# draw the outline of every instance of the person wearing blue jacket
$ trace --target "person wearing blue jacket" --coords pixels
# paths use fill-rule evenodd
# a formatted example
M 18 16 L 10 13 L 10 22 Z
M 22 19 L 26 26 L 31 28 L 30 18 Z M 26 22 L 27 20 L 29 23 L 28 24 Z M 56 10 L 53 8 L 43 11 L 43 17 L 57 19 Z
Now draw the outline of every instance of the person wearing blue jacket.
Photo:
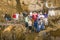
M 45 29 L 44 22 L 44 16 L 41 11 L 38 15 L 38 20 L 37 18 L 38 22 L 37 29 L 36 31 L 39 32 L 40 32 L 40 31 Z

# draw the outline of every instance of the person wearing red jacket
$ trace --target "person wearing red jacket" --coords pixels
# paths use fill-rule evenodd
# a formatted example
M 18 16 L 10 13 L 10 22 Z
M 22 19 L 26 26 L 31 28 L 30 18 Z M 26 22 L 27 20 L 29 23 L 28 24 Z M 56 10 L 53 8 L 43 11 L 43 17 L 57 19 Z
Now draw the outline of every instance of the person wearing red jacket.
M 16 19 L 16 15 L 15 12 L 12 16 L 14 20 Z
M 33 12 L 32 17 L 33 21 L 36 21 L 38 16 L 37 12 Z
M 16 14 L 13 14 L 13 18 L 16 18 Z
M 37 28 L 37 19 L 38 15 L 37 12 L 33 12 L 32 16 L 33 22 L 33 24 L 35 28 L 36 31 Z
M 13 17 L 14 20 L 19 20 L 19 13 L 14 13 L 12 17 Z

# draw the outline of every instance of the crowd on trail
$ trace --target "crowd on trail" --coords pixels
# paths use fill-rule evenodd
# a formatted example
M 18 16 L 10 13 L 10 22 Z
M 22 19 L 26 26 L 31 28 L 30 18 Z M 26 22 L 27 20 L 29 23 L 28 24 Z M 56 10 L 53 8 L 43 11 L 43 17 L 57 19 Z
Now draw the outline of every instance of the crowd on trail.
M 42 13 L 42 11 L 38 12 L 33 11 L 35 12 L 30 12 L 25 18 L 25 24 L 27 29 L 28 27 L 30 31 L 31 29 L 32 31 L 33 27 L 36 32 L 40 32 L 41 30 L 45 30 L 45 25 L 48 25 L 48 15 L 45 11 L 45 13 Z
M 20 22 L 24 22 L 25 26 L 28 30 L 32 32 L 34 29 L 36 32 L 40 32 L 41 30 L 45 30 L 45 25 L 48 25 L 48 13 L 46 12 L 43 13 L 42 11 L 37 11 L 39 12 L 36 11 L 32 11 L 34 12 L 28 12 L 30 13 L 25 12 L 21 13 L 23 12 L 20 13 L 16 12 L 18 13 L 13 13 L 11 17 L 10 15 L 6 13 L 4 16 L 4 19 L 8 22 L 13 20 L 14 23 L 16 23 L 16 21 Z

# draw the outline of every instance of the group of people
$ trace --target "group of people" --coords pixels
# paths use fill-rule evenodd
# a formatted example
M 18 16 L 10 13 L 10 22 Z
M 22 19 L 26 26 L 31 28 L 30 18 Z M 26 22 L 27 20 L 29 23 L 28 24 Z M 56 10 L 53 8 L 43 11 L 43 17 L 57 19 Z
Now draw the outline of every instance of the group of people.
M 7 13 L 4 14 L 4 19 L 7 21 L 12 21 L 12 19 L 14 23 L 15 22 L 19 20 L 21 18 L 19 13 L 17 12 L 15 13 L 14 13 L 11 15 Z
M 42 11 L 37 12 L 35 11 L 31 12 L 28 13 L 24 12 L 19 14 L 18 12 L 13 14 L 11 15 L 13 16 L 11 16 L 7 14 L 6 13 L 4 17 L 6 21 L 11 21 L 13 19 L 14 22 L 18 21 L 19 20 L 20 20 L 24 21 L 25 27 L 31 31 L 34 30 L 37 32 L 41 32 L 40 31 L 45 29 L 45 25 L 48 25 L 48 13 L 46 12 L 43 13 Z M 19 21 L 19 22 L 20 22 L 21 21 Z
M 44 13 L 41 11 L 38 12 L 34 11 L 35 12 L 30 12 L 25 18 L 25 24 L 26 28 L 27 28 L 31 31 L 32 31 L 33 27 L 36 32 L 40 32 L 40 31 L 45 29 L 45 25 L 48 25 L 48 15 L 45 11 Z

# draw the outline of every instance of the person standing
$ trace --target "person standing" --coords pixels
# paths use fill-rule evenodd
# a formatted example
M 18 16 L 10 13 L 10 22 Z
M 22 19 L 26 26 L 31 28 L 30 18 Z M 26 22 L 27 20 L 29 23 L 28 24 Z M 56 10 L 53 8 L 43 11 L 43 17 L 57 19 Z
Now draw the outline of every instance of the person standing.
M 4 17 L 6 21 L 11 21 L 11 16 L 10 15 L 6 13 Z
M 55 16 L 55 11 L 54 10 L 50 10 L 49 8 L 48 13 L 48 15 L 51 16 Z
M 48 14 L 46 12 L 42 15 L 44 15 L 45 25 L 48 25 Z
M 27 15 L 25 18 L 25 27 L 29 27 L 28 26 L 29 17 Z
M 30 32 L 32 31 L 32 21 L 31 18 L 28 22 L 29 33 Z
M 30 19 L 32 19 L 32 14 L 34 13 L 30 12 L 29 17 L 30 15 Z
M 13 20 L 14 23 L 18 23 L 19 22 L 19 18 L 20 14 L 17 12 L 18 13 L 14 13 L 12 16 Z
M 24 20 L 22 12 L 20 14 L 20 19 L 19 17 L 20 22 L 24 22 Z
M 33 21 L 36 21 L 38 16 L 37 12 L 33 12 L 32 17 Z
M 12 17 L 13 17 L 14 20 L 19 20 L 19 13 L 14 13 Z
M 40 32 L 40 31 L 45 29 L 44 22 L 44 16 L 41 11 L 38 15 L 38 19 L 37 17 L 38 23 L 37 30 L 35 31 L 39 32 Z
M 13 20 L 17 19 L 16 18 L 16 16 L 15 12 L 12 16 Z
M 19 13 L 17 11 L 16 16 L 16 20 L 19 20 Z
M 33 12 L 32 16 L 33 24 L 34 27 L 36 31 L 37 28 L 37 19 L 38 15 L 37 12 Z

